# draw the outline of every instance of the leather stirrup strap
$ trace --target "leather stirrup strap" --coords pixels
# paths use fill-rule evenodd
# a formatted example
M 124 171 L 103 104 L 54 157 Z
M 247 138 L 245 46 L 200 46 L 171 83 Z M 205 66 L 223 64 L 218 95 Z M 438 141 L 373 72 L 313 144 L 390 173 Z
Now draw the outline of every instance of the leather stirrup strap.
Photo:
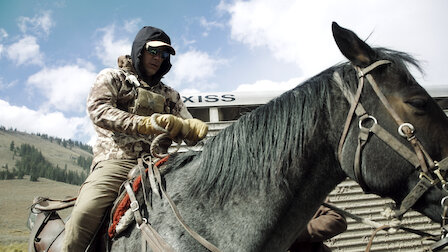
M 50 215 L 50 213 L 44 216 L 46 217 L 40 216 L 37 218 L 36 218 L 33 229 L 31 231 L 29 240 L 28 245 L 29 245 L 28 250 L 30 252 L 36 252 L 36 247 L 35 249 L 34 241 L 36 237 L 41 231 L 44 225 L 47 221 Z

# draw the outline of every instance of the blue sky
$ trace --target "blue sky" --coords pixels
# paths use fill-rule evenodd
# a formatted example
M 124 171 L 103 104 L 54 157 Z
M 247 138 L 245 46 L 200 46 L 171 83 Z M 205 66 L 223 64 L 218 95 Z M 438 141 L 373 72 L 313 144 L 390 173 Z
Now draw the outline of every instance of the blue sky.
M 163 81 L 185 94 L 199 92 L 203 93 L 240 91 L 245 92 L 287 90 L 332 65 L 344 60 L 333 41 L 331 33 L 331 21 L 336 21 L 341 25 L 354 31 L 370 44 L 408 52 L 421 61 L 426 74 L 423 76 L 417 73 L 416 77 L 424 87 L 448 85 L 446 78 L 446 58 L 448 51 L 448 15 L 448 1 L 440 0 L 421 1 L 417 0 L 366 0 L 361 2 L 356 0 L 323 0 L 309 1 L 287 0 L 214 0 L 185 1 L 181 0 L 147 1 L 27 0 L 0 0 L 0 125 L 32 133 L 38 132 L 92 143 L 95 135 L 85 111 L 86 97 L 97 73 L 107 67 L 115 67 L 118 55 L 129 54 L 132 41 L 137 31 L 146 24 L 161 28 L 170 35 L 177 54 L 172 58 L 173 67 Z

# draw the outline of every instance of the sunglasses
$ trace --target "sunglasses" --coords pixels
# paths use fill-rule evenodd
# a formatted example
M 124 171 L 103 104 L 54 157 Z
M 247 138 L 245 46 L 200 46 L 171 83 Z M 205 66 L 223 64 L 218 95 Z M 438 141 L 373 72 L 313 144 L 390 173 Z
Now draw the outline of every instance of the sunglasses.
M 158 56 L 162 58 L 164 60 L 168 58 L 170 54 L 165 50 L 152 47 L 146 47 L 146 50 L 153 56 Z

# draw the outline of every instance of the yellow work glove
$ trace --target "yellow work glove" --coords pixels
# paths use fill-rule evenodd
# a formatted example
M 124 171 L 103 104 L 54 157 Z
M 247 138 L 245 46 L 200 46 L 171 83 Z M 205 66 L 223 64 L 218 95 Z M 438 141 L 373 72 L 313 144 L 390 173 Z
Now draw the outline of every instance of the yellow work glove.
M 184 139 L 194 142 L 197 142 L 205 138 L 207 134 L 208 130 L 208 125 L 200 120 L 198 119 L 185 119 L 183 122 L 184 126 L 182 129 L 182 135 Z
M 166 133 L 173 139 L 186 127 L 183 122 L 183 119 L 173 115 L 169 114 L 154 114 L 150 117 L 145 117 L 140 121 L 138 122 L 137 129 L 140 134 L 153 135 L 161 134 Z

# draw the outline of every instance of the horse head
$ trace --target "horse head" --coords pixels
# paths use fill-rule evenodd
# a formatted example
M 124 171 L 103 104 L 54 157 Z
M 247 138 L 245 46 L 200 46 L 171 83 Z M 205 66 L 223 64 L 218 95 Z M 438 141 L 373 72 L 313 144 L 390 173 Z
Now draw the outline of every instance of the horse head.
M 407 54 L 382 48 L 373 48 L 358 38 L 356 34 L 333 23 L 332 27 L 334 39 L 341 52 L 351 63 L 344 66 L 342 70 L 334 76 L 335 81 L 341 88 L 351 107 L 339 145 L 339 158 L 341 167 L 347 175 L 358 182 L 365 191 L 392 198 L 401 207 L 395 214 L 398 218 L 411 207 L 438 222 L 445 206 L 441 202 L 448 194 L 445 188 L 445 173 L 447 169 L 445 159 L 448 155 L 448 118 L 437 104 L 410 74 L 407 65 L 413 65 L 418 68 L 417 62 Z M 346 90 L 343 85 L 349 86 Z

